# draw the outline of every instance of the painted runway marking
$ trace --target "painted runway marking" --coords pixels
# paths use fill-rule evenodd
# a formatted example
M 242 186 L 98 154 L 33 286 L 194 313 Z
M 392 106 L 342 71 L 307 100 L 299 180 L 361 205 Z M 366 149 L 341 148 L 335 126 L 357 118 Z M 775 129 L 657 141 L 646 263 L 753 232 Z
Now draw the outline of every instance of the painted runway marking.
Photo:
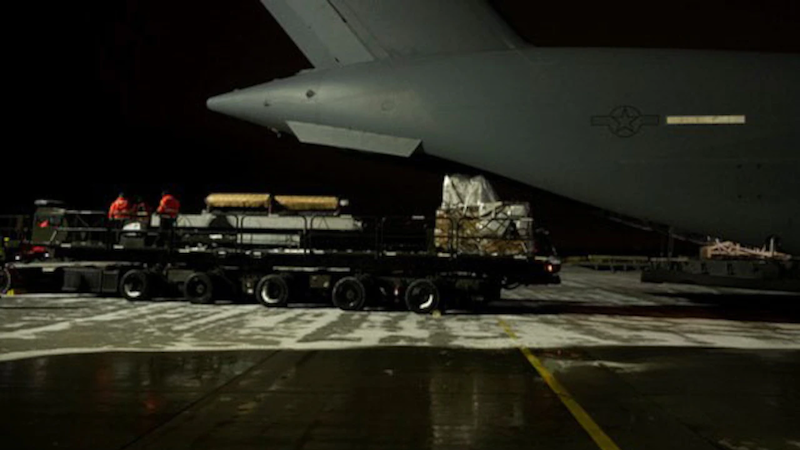
M 532 366 L 550 388 L 558 397 L 573 416 L 589 435 L 601 450 L 620 450 L 613 440 L 608 436 L 577 401 L 532 352 L 526 347 L 519 343 L 518 337 L 512 328 L 502 319 L 498 319 L 499 324 L 513 341 L 517 344 L 518 348 Z

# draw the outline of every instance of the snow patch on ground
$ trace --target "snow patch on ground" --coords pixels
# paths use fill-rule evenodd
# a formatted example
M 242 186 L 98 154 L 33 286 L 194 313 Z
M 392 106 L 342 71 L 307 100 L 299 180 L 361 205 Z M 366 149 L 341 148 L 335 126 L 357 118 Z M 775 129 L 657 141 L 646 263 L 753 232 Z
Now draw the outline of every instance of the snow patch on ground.
M 0 339 L 15 339 L 32 340 L 37 338 L 39 333 L 62 331 L 70 329 L 72 326 L 72 322 L 60 322 L 49 325 L 31 328 L 22 329 L 20 330 L 0 333 Z
M 119 299 L 66 296 L 39 296 L 4 298 L 12 308 L 3 309 L 0 327 L 0 360 L 6 360 L 74 352 L 123 351 L 198 351 L 205 350 L 338 349 L 383 346 L 411 346 L 504 349 L 521 345 L 534 349 L 607 346 L 659 346 L 749 349 L 800 349 L 800 324 L 752 322 L 678 316 L 639 314 L 643 307 L 666 308 L 690 304 L 686 299 L 674 296 L 660 297 L 656 292 L 693 293 L 700 292 L 715 294 L 717 290 L 687 286 L 642 286 L 627 274 L 580 272 L 569 276 L 571 281 L 560 287 L 524 288 L 506 294 L 505 303 L 517 298 L 522 314 L 467 314 L 452 312 L 439 316 L 421 316 L 406 312 L 375 311 L 345 312 L 333 308 L 313 307 L 265 308 L 259 305 L 193 305 L 182 302 L 132 303 Z M 596 306 L 587 313 L 585 309 L 542 312 L 541 305 L 576 305 Z M 517 336 L 516 340 L 510 338 L 499 324 L 500 319 L 509 324 Z M 647 368 L 608 365 L 612 370 L 635 371 Z M 623 316 L 609 313 L 624 311 L 625 305 L 636 307 Z M 71 302 L 77 307 L 62 307 Z

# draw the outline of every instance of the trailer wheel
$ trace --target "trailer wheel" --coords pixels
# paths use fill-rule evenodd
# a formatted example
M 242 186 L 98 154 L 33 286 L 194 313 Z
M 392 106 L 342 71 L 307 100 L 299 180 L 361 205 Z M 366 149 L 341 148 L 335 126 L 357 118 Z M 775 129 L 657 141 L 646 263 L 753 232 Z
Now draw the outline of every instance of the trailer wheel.
M 283 307 L 287 306 L 291 293 L 290 285 L 286 275 L 271 274 L 261 278 L 256 287 L 255 295 L 258 301 L 263 305 L 267 307 Z
M 187 278 L 184 284 L 184 294 L 186 299 L 195 304 L 210 304 L 214 302 L 213 293 L 213 283 L 211 277 L 205 273 L 199 272 L 195 272 Z
M 0 294 L 5 294 L 11 289 L 12 281 L 11 273 L 8 269 L 4 267 L 0 272 Z
M 503 286 L 502 282 L 495 280 L 491 280 L 486 283 L 483 292 L 483 303 L 487 304 L 501 300 Z
M 411 283 L 406 290 L 405 297 L 405 302 L 408 310 L 420 314 L 427 314 L 432 312 L 439 307 L 440 299 L 440 291 L 436 284 L 432 280 L 426 279 L 418 279 Z
M 133 269 L 128 272 L 121 278 L 119 290 L 122 296 L 129 301 L 142 301 L 149 300 L 152 295 L 153 285 L 151 277 L 145 271 Z
M 364 283 L 360 277 L 351 277 L 344 277 L 336 283 L 332 291 L 332 301 L 334 305 L 343 310 L 350 311 L 357 311 L 363 309 L 366 303 L 367 297 L 367 289 Z

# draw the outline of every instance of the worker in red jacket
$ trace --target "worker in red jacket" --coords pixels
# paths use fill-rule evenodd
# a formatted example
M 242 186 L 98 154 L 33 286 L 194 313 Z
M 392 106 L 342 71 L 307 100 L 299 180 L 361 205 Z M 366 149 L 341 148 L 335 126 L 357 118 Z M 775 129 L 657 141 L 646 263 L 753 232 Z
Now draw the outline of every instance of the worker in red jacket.
M 131 206 L 124 193 L 121 192 L 116 200 L 110 206 L 108 214 L 108 218 L 112 220 L 122 220 L 130 218 L 133 212 Z
M 163 218 L 175 219 L 178 216 L 180 208 L 180 204 L 178 200 L 167 191 L 163 191 L 161 200 L 157 210 L 157 213 Z
M 173 232 L 175 223 L 180 209 L 180 204 L 178 200 L 167 191 L 166 190 L 162 192 L 162 198 L 156 211 L 160 218 L 160 225 L 161 233 L 159 234 L 158 245 L 171 245 L 173 242 L 174 236 Z

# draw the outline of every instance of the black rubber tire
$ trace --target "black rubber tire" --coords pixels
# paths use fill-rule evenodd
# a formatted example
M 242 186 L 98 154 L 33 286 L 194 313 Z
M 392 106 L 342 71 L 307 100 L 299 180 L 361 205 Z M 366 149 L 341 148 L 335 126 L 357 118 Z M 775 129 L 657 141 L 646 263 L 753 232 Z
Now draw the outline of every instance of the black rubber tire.
M 438 309 L 441 297 L 439 289 L 435 282 L 429 279 L 417 279 L 408 286 L 405 293 L 405 302 L 408 310 L 420 314 L 429 314 Z
M 120 281 L 119 290 L 122 297 L 129 301 L 145 301 L 152 299 L 153 289 L 153 278 L 143 270 L 133 269 L 124 274 Z
M 214 287 L 212 279 L 208 274 L 201 272 L 195 272 L 187 278 L 184 284 L 184 297 L 193 304 L 210 304 L 214 303 Z
M 3 267 L 0 271 L 0 294 L 5 294 L 11 289 L 12 283 L 12 277 L 10 272 L 7 268 Z
M 259 303 L 266 307 L 286 307 L 292 295 L 292 290 L 288 276 L 279 274 L 270 274 L 261 278 L 257 284 L 255 292 L 255 296 Z
M 487 305 L 493 302 L 496 302 L 500 300 L 502 295 L 502 282 L 495 280 L 490 280 L 485 284 L 483 291 L 483 303 Z
M 341 279 L 335 284 L 331 294 L 333 304 L 340 309 L 347 311 L 358 311 L 363 309 L 367 300 L 367 290 L 364 281 L 361 277 L 356 277 L 350 276 Z

